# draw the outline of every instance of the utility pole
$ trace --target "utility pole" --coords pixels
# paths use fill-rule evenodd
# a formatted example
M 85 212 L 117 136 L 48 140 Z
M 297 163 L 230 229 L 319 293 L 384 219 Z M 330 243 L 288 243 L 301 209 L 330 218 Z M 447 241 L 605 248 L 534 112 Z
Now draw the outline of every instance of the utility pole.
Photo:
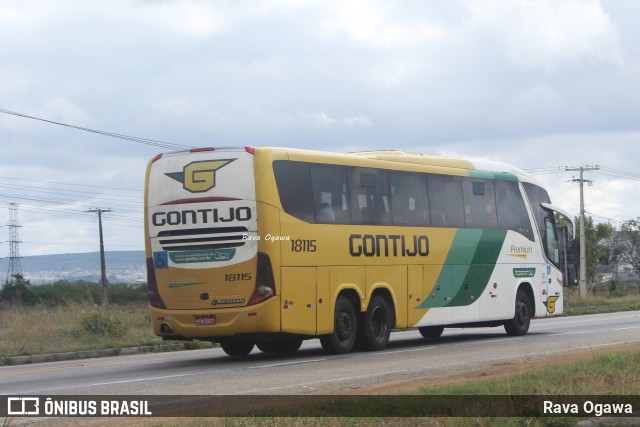
M 18 209 L 16 203 L 8 203 L 9 211 L 9 221 L 7 225 L 9 229 L 9 239 L 10 249 L 9 254 L 8 281 L 12 280 L 11 278 L 22 274 L 21 265 L 21 258 L 19 248 L 20 241 L 19 238 L 18 230 L 21 226 L 18 220 Z
M 594 182 L 589 180 L 584 181 L 584 171 L 592 171 L 599 170 L 601 167 L 597 166 L 583 166 L 575 168 L 570 168 L 566 167 L 565 171 L 580 171 L 580 178 L 571 180 L 574 182 L 579 182 L 580 186 L 580 258 L 579 281 L 579 287 L 580 295 L 584 297 L 587 295 L 586 269 L 586 254 L 585 231 L 585 219 L 584 196 L 583 186 L 586 181 L 590 186 Z
M 108 303 L 107 283 L 106 272 L 105 258 L 104 249 L 103 234 L 102 223 L 102 214 L 107 212 L 111 212 L 111 209 L 102 209 L 98 208 L 89 210 L 86 212 L 94 213 L 98 213 L 99 227 L 100 255 L 101 267 L 101 277 L 100 281 L 101 283 L 102 297 L 101 302 L 102 308 L 106 310 Z

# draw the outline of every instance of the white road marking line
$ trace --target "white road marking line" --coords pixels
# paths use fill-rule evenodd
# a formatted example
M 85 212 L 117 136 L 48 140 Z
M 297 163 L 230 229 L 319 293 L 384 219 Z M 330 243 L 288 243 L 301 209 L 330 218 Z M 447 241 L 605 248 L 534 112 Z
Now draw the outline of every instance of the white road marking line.
M 574 332 L 560 333 L 550 334 L 550 336 L 561 336 L 568 335 L 585 334 L 589 334 L 595 332 L 593 331 L 581 331 L 579 332 Z
M 423 347 L 425 348 L 409 349 L 405 350 L 389 351 L 384 351 L 372 353 L 368 354 L 371 356 L 385 356 L 383 355 L 402 353 L 429 350 L 435 349 L 438 347 Z
M 237 371 L 255 369 L 259 369 L 277 367 L 296 365 L 308 363 L 320 362 L 330 360 L 330 358 L 324 358 L 320 359 L 303 360 L 291 362 L 276 363 L 272 364 L 264 365 L 260 365 L 247 367 L 235 369 L 232 371 Z
M 507 338 L 497 339 L 478 341 L 474 341 L 470 343 L 474 344 L 495 343 L 497 342 L 515 340 L 521 340 L 525 338 L 523 337 L 515 337 L 513 338 Z

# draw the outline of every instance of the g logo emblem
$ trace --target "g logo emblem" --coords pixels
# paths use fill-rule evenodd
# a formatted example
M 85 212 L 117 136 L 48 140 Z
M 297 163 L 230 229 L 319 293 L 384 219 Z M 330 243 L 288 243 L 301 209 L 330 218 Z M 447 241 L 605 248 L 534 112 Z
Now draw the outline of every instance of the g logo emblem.
M 189 192 L 196 193 L 205 192 L 215 187 L 215 172 L 233 161 L 237 159 L 222 159 L 220 160 L 214 160 L 198 161 L 187 164 L 183 169 L 183 172 L 167 173 L 166 175 L 183 184 L 183 188 Z
M 548 299 L 544 303 L 547 308 L 548 313 L 554 313 L 555 311 L 555 303 L 558 299 L 560 297 L 556 296 L 549 296 Z

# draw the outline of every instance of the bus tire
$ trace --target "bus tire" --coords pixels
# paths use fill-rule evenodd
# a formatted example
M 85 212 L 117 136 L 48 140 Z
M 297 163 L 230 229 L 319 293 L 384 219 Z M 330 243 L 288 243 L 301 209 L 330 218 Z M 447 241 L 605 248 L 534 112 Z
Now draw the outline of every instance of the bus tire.
M 253 349 L 255 344 L 250 341 L 242 339 L 235 338 L 223 341 L 220 344 L 224 352 L 228 355 L 234 357 L 240 357 L 247 356 Z
M 330 354 L 345 354 L 350 352 L 354 346 L 357 330 L 357 322 L 355 312 L 353 306 L 348 298 L 342 295 L 337 298 L 334 313 L 334 332 L 328 335 L 321 336 L 320 340 L 323 350 Z
M 419 327 L 418 329 L 421 335 L 425 338 L 439 338 L 442 334 L 444 330 L 444 326 L 426 326 L 424 327 Z
M 383 297 L 377 295 L 372 297 L 366 312 L 359 317 L 358 326 L 358 332 L 356 340 L 356 347 L 359 349 L 375 351 L 381 350 L 387 347 L 392 326 L 392 318 L 388 303 Z
M 301 339 L 290 339 L 285 341 L 265 342 L 259 342 L 255 345 L 257 345 L 258 349 L 265 353 L 294 353 L 298 351 L 302 344 L 303 340 Z
M 529 295 L 525 290 L 521 288 L 517 291 L 515 305 L 515 313 L 514 318 L 507 321 L 504 325 L 505 330 L 509 336 L 521 336 L 527 333 L 530 325 L 530 321 L 533 314 L 533 303 Z

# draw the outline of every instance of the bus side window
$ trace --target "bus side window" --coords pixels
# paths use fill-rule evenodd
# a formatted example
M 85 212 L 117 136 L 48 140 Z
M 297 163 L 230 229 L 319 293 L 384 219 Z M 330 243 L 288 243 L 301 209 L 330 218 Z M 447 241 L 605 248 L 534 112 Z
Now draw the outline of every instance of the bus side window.
M 463 179 L 463 191 L 466 223 L 467 227 L 474 227 L 478 228 L 491 227 L 497 227 L 496 205 L 493 180 Z
M 339 223 L 343 224 L 351 222 L 350 221 L 347 187 L 344 167 L 338 167 L 311 166 L 311 183 L 315 218 L 315 222 L 320 223 Z
M 548 255 L 549 260 L 555 265 L 558 266 L 560 261 L 559 256 L 559 242 L 558 242 L 556 225 L 553 217 L 545 217 L 545 224 L 546 246 L 545 250 Z
M 541 202 L 550 203 L 550 200 L 546 190 L 532 183 L 522 183 L 533 213 L 537 228 L 543 241 L 545 240 L 545 234 L 546 230 L 545 225 L 545 219 L 549 213 L 541 206 Z
M 349 171 L 349 187 L 351 199 L 351 207 L 353 222 L 355 224 L 376 224 L 385 225 L 390 224 L 390 204 L 388 192 L 388 180 L 386 171 L 366 168 L 354 168 Z
M 532 226 L 526 208 L 525 203 L 517 182 L 497 180 L 495 184 L 498 224 L 499 228 L 511 230 L 515 231 L 523 235 L 530 240 L 534 242 L 534 236 Z
M 390 186 L 391 208 L 394 225 L 427 226 L 429 222 L 426 181 L 424 175 L 415 173 L 390 172 L 389 176 Z
M 455 227 L 464 227 L 465 225 L 461 177 L 432 174 L 428 176 L 428 193 L 431 221 L 432 225 L 436 226 Z
M 314 222 L 313 204 L 311 196 L 311 184 L 309 163 L 279 160 L 274 162 L 273 166 L 276 183 L 281 204 L 285 212 L 301 220 L 308 222 Z

